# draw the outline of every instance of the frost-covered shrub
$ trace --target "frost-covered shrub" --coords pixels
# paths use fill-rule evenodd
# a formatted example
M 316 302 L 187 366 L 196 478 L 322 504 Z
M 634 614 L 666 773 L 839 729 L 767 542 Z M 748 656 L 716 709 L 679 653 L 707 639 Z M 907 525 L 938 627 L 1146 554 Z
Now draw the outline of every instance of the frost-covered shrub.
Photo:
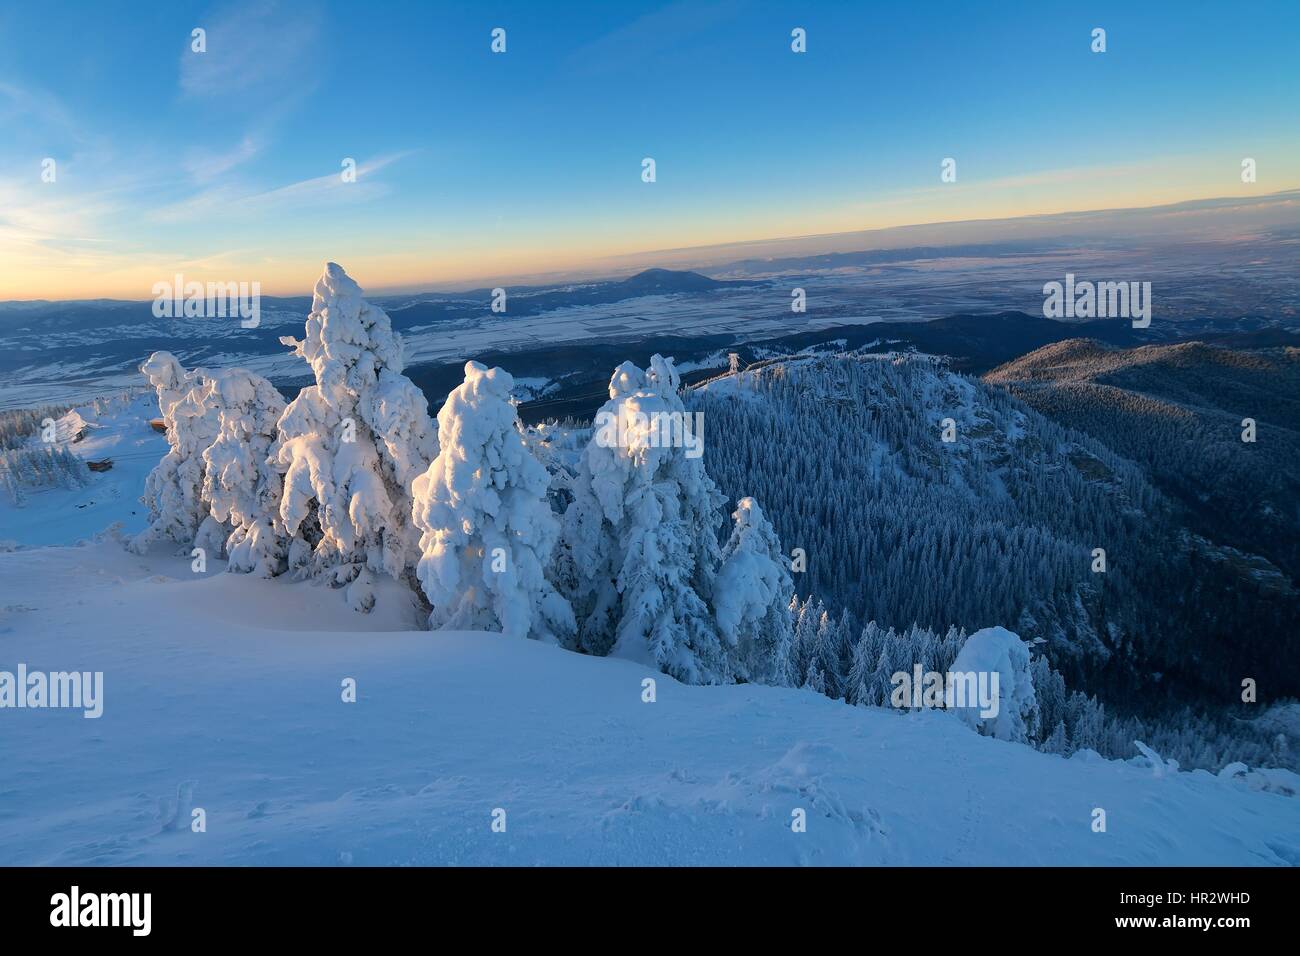
M 142 501 L 148 508 L 150 524 L 127 545 L 134 551 L 142 552 L 156 541 L 167 539 L 180 543 L 184 548 L 201 547 L 214 556 L 221 553 L 228 530 L 221 521 L 213 517 L 203 494 L 205 464 L 202 454 L 216 439 L 220 426 L 219 409 L 207 403 L 208 373 L 203 368 L 187 372 L 170 352 L 160 351 L 152 354 L 139 368 L 157 392 L 160 413 L 165 423 L 170 450 L 147 477 Z
M 278 423 L 278 436 L 269 453 L 286 473 L 279 511 L 285 534 L 302 537 L 305 544 L 290 549 L 289 563 L 341 585 L 353 582 L 348 595 L 354 607 L 368 611 L 374 600 L 367 571 L 382 572 L 398 578 L 410 575 L 419 556 L 418 533 L 412 524 L 409 488 L 437 452 L 437 442 L 425 397 L 403 374 L 402 344 L 384 311 L 364 301 L 361 288 L 337 264 L 328 263 L 314 290 L 313 308 L 307 320 L 304 339 L 281 338 L 309 363 L 316 379 L 287 406 Z
M 1001 627 L 992 627 L 976 631 L 967 638 L 950 669 L 956 674 L 998 675 L 998 697 L 996 715 L 983 717 L 978 702 L 969 702 L 969 706 L 957 707 L 956 711 L 962 719 L 983 734 L 1018 742 L 1026 742 L 1038 733 L 1039 709 L 1033 683 L 1029 648 L 1016 634 Z
M 723 498 L 705 472 L 701 458 L 689 456 L 681 443 L 664 442 L 655 422 L 686 413 L 678 392 L 679 378 L 670 360 L 656 354 L 645 371 L 628 362 L 616 369 L 609 385 L 610 400 L 597 413 L 597 428 L 580 461 L 571 489 L 575 499 L 565 513 L 562 560 L 556 574 L 564 582 L 578 616 L 578 646 L 592 654 L 612 653 L 645 661 L 688 683 L 730 682 L 740 670 L 720 639 L 710 605 L 720 554 L 717 538 Z
M 793 635 L 789 603 L 795 594 L 788 563 L 774 529 L 755 500 L 747 497 L 740 500 L 733 515 L 735 525 L 730 538 L 722 552 L 722 562 L 713 586 L 715 613 L 719 631 L 729 648 L 734 650 L 738 675 L 750 681 L 769 683 L 785 683 Z
M 276 434 L 276 424 L 285 407 L 284 399 L 268 380 L 244 369 L 235 368 L 211 373 L 202 396 L 206 406 L 217 409 L 220 426 L 215 440 L 203 453 L 204 471 L 202 494 L 214 519 L 232 527 L 226 542 L 229 570 L 255 573 L 268 578 L 284 570 L 288 544 L 278 528 L 282 475 L 268 455 Z
M 549 475 L 527 446 L 520 430 L 516 409 L 510 398 L 514 379 L 502 370 L 468 362 L 464 382 L 450 393 L 438 416 L 439 455 L 413 483 L 413 522 L 421 531 L 418 577 L 433 608 L 429 623 L 436 628 L 500 629 L 504 634 L 570 643 L 575 627 L 569 604 L 544 577 L 558 536 L 558 522 L 547 499 Z

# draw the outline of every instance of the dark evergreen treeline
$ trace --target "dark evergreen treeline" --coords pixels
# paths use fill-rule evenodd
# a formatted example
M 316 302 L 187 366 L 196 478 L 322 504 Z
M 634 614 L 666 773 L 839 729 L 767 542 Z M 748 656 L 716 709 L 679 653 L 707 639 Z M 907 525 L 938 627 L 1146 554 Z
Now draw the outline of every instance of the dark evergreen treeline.
M 1275 721 L 1261 720 L 1244 705 L 1222 708 L 1207 714 L 1185 707 L 1160 715 L 1121 715 L 1088 693 L 1068 689 L 1065 680 L 1041 652 L 1033 658 L 1032 675 L 1039 710 L 1025 742 L 1047 752 L 1068 756 L 1080 750 L 1092 750 L 1109 759 L 1127 759 L 1136 755 L 1135 741 L 1141 741 L 1166 760 L 1175 760 L 1184 769 L 1202 768 L 1216 772 L 1232 763 L 1300 770 L 1299 756 Z M 882 628 L 872 621 L 859 630 L 846 611 L 835 619 L 820 601 L 809 598 L 793 607 L 795 634 L 790 663 L 790 683 L 857 706 L 893 707 L 891 675 L 920 665 L 923 672 L 947 673 L 951 669 L 968 633 L 952 626 L 943 634 L 915 625 L 904 629 Z M 1285 703 L 1277 710 L 1282 716 L 1296 704 Z
M 1006 386 L 1019 398 L 1049 418 L 1089 434 L 1140 465 L 1153 484 L 1182 507 L 1186 526 L 1213 541 L 1264 557 L 1281 569 L 1291 588 L 1300 580 L 1300 375 L 1300 351 L 1293 349 L 1238 351 L 1195 342 L 1130 350 L 1113 349 L 1096 342 L 1074 340 L 1039 350 L 988 374 L 987 380 Z M 1247 419 L 1255 424 L 1244 442 Z
M 1190 702 L 1227 706 L 1239 700 L 1242 678 L 1258 680 L 1263 701 L 1300 694 L 1300 662 L 1286 650 L 1300 615 L 1298 596 L 1252 566 L 1248 557 L 1189 533 L 1181 524 L 1180 509 L 1150 483 L 1140 468 L 1095 439 L 1040 415 L 1003 390 L 951 373 L 941 362 L 922 356 L 823 355 L 769 363 L 690 393 L 688 405 L 706 414 L 706 467 L 725 494 L 758 497 L 788 549 L 803 548 L 808 565 L 797 587 L 858 618 L 934 630 L 1002 624 L 1044 644 L 1044 652 L 1069 683 L 1135 713 L 1161 713 Z M 1096 570 L 1095 548 L 1105 551 L 1105 571 Z M 945 419 L 951 419 L 953 442 L 943 442 Z

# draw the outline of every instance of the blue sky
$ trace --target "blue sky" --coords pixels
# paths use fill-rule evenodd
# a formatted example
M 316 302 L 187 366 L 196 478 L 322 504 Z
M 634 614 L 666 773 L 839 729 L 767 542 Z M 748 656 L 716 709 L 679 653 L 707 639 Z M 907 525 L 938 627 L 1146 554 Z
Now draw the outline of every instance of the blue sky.
M 1162 203 L 1191 198 L 1274 192 L 1300 184 L 1300 4 L 1105 3 L 496 3 L 236 2 L 223 4 L 114 2 L 7 5 L 0 14 L 0 298 L 147 297 L 152 282 L 181 268 L 195 278 L 259 278 L 267 292 L 305 291 L 327 257 L 343 262 L 368 288 L 398 287 L 599 266 L 604 257 L 665 248 L 941 221 Z M 359 163 L 358 182 L 344 184 L 339 174 L 345 156 Z M 1257 159 L 1259 182 L 1241 184 L 1240 161 Z M 957 159 L 957 183 L 939 183 L 940 161 Z M 808 53 L 791 53 L 793 27 L 807 29 Z M 490 52 L 492 28 L 507 30 L 507 53 Z M 1089 50 L 1094 26 L 1108 31 L 1104 55 Z M 207 30 L 207 53 L 189 49 L 194 27 Z M 657 182 L 641 182 L 641 159 L 655 158 Z M 56 159 L 56 182 L 40 181 L 45 157 Z

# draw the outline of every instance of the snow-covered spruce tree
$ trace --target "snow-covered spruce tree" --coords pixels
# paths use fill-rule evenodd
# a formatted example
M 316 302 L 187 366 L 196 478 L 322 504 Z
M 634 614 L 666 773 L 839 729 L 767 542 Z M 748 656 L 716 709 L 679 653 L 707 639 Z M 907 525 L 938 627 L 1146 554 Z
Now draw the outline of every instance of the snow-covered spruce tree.
M 303 545 L 290 547 L 289 565 L 312 575 L 328 577 L 335 586 L 349 585 L 348 600 L 358 610 L 368 611 L 374 604 L 371 571 L 413 581 L 413 569 L 418 556 L 418 533 L 411 523 L 410 485 L 436 455 L 437 441 L 424 396 L 403 374 L 402 343 L 384 311 L 366 302 L 358 285 L 336 263 L 328 263 L 317 283 L 303 341 L 282 337 L 311 367 L 316 380 L 288 404 L 278 423 L 278 436 L 269 453 L 286 472 L 279 513 L 287 536 L 302 535 Z
M 558 537 L 559 523 L 548 502 L 549 473 L 527 448 L 511 396 L 513 378 L 503 370 L 468 362 L 464 382 L 450 393 L 438 416 L 439 454 L 413 485 L 413 522 L 421 532 L 418 577 L 433 608 L 429 622 L 436 629 L 500 629 L 504 634 L 570 644 L 576 627 L 571 609 L 544 576 Z
M 599 657 L 609 653 L 614 644 L 620 611 L 618 576 L 623 559 L 618 529 L 623 520 L 624 487 L 631 456 L 620 454 L 621 449 L 596 443 L 602 433 L 597 431 L 581 453 L 575 473 L 568 478 L 567 487 L 573 499 L 565 511 L 554 577 L 563 593 L 568 596 L 577 621 L 576 648 Z M 644 372 L 629 362 L 617 367 L 608 386 L 610 400 L 597 412 L 597 421 L 616 413 L 618 404 L 644 385 Z
M 985 717 L 977 703 L 968 701 L 968 706 L 956 708 L 958 715 L 967 723 L 983 734 L 1006 740 L 1025 743 L 1038 734 L 1040 717 L 1038 702 L 1033 683 L 1029 646 L 1017 635 L 1000 626 L 978 630 L 967 638 L 952 667 L 955 674 L 998 675 L 998 702 L 995 714 Z M 1095 736 L 1100 737 L 1104 722 L 1098 714 Z
M 710 605 L 721 554 L 716 535 L 721 525 L 723 498 L 705 472 L 702 460 L 681 442 L 664 441 L 665 427 L 685 427 L 686 413 L 678 391 L 680 380 L 670 360 L 655 354 L 646 371 L 626 362 L 615 370 L 609 388 L 610 399 L 597 413 L 595 434 L 584 451 L 571 489 L 575 498 L 564 515 L 564 551 L 557 574 L 569 592 L 578 618 L 578 647 L 592 654 L 614 653 L 646 661 L 690 684 L 730 682 L 741 670 L 719 636 Z
M 817 668 L 824 676 L 824 693 L 833 699 L 842 699 L 845 695 L 844 687 L 851 660 L 850 623 L 845 609 L 838 620 L 832 617 L 829 611 L 823 611 L 817 623 L 816 646 L 813 657 Z
M 228 570 L 254 573 L 267 578 L 284 571 L 287 557 L 287 544 L 279 514 L 283 475 L 268 452 L 275 440 L 277 423 L 286 406 L 283 398 L 267 379 L 240 367 L 210 373 L 203 395 L 206 407 L 217 409 L 220 426 L 215 440 L 202 454 L 204 469 L 202 494 L 214 519 L 232 526 L 226 542 Z
M 1070 752 L 1070 745 L 1065 725 L 1063 720 L 1058 720 L 1050 736 L 1041 747 L 1046 753 L 1068 756 Z
M 731 536 L 722 552 L 722 562 L 714 583 L 714 607 L 719 630 L 728 646 L 735 649 L 738 676 L 753 682 L 786 684 L 794 631 L 789 606 L 795 592 L 787 560 L 774 529 L 755 500 L 747 497 L 740 500 L 732 516 L 735 523 Z
M 798 671 L 799 635 L 798 624 L 803 606 L 796 591 L 792 596 L 786 609 L 792 633 L 790 648 L 786 656 L 784 674 L 779 682 L 787 686 L 799 686 L 801 681 Z
M 826 612 L 822 602 L 809 595 L 802 604 L 791 608 L 794 632 L 789 668 L 789 683 L 793 686 L 804 686 L 811 666 L 815 665 L 818 646 L 817 638 L 820 618 Z
M 896 633 L 892 627 L 880 638 L 880 650 L 871 678 L 868 697 L 873 702 L 878 702 L 880 706 L 890 706 L 894 685 L 891 677 L 900 670 L 899 663 L 900 655 L 898 649 L 899 641 Z
M 203 368 L 187 372 L 170 352 L 160 351 L 152 354 L 139 368 L 157 392 L 160 413 L 166 425 L 169 451 L 147 477 L 142 501 L 148 508 L 150 524 L 127 544 L 131 550 L 142 553 L 156 541 L 168 539 L 181 543 L 183 552 L 198 546 L 214 557 L 220 555 L 228 533 L 227 527 L 212 515 L 203 494 L 205 464 L 203 453 L 215 440 L 220 427 L 220 411 L 208 401 L 209 374 Z
M 810 690 L 818 694 L 827 695 L 826 676 L 815 659 L 810 665 L 803 684 L 804 689 Z
M 882 635 L 877 625 L 872 621 L 865 625 L 853 649 L 851 665 L 846 679 L 845 692 L 845 702 L 855 706 L 878 706 L 880 702 L 872 697 L 872 683 L 876 664 L 879 658 Z

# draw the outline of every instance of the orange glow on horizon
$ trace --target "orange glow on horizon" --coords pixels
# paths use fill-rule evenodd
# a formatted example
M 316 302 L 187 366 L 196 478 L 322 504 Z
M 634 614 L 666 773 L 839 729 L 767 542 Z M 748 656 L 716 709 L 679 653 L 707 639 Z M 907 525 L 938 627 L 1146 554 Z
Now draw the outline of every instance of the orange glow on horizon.
M 1166 181 L 1153 186 L 1149 176 L 1134 177 L 1130 185 L 1119 175 L 1082 175 L 1072 182 L 1069 173 L 919 189 L 882 199 L 848 202 L 805 215 L 792 210 L 773 210 L 725 217 L 715 210 L 697 211 L 684 218 L 666 216 L 617 235 L 557 233 L 469 237 L 452 248 L 447 239 L 408 237 L 399 251 L 376 251 L 377 239 L 348 237 L 355 250 L 328 247 L 324 240 L 301 247 L 291 256 L 249 250 L 239 255 L 175 259 L 156 254 L 122 255 L 95 248 L 55 254 L 40 246 L 0 243 L 0 300 L 117 298 L 148 301 L 153 284 L 179 273 L 194 281 L 258 280 L 263 296 L 307 295 L 326 260 L 339 261 L 367 291 L 376 292 L 470 286 L 559 272 L 595 276 L 652 266 L 669 251 L 678 259 L 742 244 L 914 226 L 1158 206 L 1202 199 L 1258 197 L 1300 187 L 1300 180 L 1263 189 L 1250 185 L 1228 190 L 1222 178 L 1211 185 L 1171 171 Z M 737 247 L 734 258 L 750 255 Z

